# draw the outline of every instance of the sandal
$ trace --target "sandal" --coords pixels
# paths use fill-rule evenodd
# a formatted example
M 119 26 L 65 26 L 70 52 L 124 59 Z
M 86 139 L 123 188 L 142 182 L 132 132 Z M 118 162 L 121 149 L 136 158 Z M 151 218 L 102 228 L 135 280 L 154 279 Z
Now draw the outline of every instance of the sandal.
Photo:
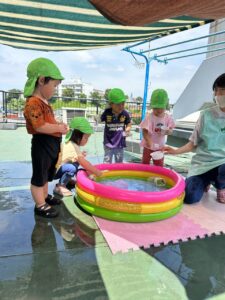
M 43 206 L 37 207 L 35 205 L 34 211 L 36 215 L 41 216 L 47 218 L 54 218 L 58 216 L 58 212 L 53 208 L 46 203 L 42 205 Z
M 225 189 L 220 189 L 222 190 L 217 189 L 217 200 L 220 204 L 221 203 L 225 204 Z
M 72 196 L 73 194 L 72 192 L 65 187 L 61 185 L 56 185 L 53 191 L 53 193 L 62 197 Z
M 60 199 L 58 199 L 49 194 L 48 195 L 45 199 L 45 202 L 51 206 L 52 205 L 60 205 L 61 203 Z

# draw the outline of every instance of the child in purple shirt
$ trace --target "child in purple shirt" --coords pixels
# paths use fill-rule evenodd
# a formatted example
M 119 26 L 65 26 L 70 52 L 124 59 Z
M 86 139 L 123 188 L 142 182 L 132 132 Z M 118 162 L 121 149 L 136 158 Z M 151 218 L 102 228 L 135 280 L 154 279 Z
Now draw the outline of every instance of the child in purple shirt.
M 114 155 L 115 162 L 119 163 L 123 162 L 123 157 L 124 149 L 126 146 L 126 142 L 125 140 L 131 129 L 131 119 L 129 114 L 124 108 L 126 97 L 124 93 L 120 88 L 114 88 L 110 90 L 108 97 L 109 99 L 110 108 L 105 109 L 105 110 L 101 116 L 101 122 L 105 122 L 104 135 L 104 142 L 103 140 L 105 154 L 104 155 L 104 163 L 111 163 Z

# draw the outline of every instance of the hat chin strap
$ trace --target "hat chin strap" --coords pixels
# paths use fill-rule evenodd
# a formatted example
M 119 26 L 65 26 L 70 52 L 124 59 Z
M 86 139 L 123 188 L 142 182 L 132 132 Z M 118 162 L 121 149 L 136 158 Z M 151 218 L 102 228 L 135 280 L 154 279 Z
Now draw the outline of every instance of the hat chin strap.
M 73 129 L 71 128 L 70 128 L 68 133 L 67 133 L 65 138 L 65 142 L 68 142 L 70 139 L 71 138 Z

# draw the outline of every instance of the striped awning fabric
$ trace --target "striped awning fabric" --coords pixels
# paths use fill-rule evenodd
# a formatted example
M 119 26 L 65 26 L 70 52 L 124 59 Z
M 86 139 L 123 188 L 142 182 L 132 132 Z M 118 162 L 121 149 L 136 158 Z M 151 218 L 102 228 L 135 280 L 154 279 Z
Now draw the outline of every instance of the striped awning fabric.
M 189 29 L 212 21 L 214 20 L 199 19 L 185 16 L 162 20 L 142 27 L 132 26 L 123 26 L 112 23 L 104 17 L 86 0 L 67 0 L 63 1 L 59 0 L 0 0 L 0 43 L 18 48 L 47 51 L 68 51 L 92 49 L 111 46 L 121 44 L 127 44 L 148 39 L 157 38 L 170 34 Z

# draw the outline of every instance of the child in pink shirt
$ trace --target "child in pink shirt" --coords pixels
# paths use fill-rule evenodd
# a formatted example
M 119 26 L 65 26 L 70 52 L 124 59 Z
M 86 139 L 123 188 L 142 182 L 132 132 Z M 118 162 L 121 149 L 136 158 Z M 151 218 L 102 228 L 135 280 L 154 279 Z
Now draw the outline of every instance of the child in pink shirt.
M 153 152 L 162 150 L 166 142 L 167 135 L 171 135 L 175 125 L 174 121 L 170 115 L 166 111 L 167 107 L 168 109 L 169 101 L 168 96 L 166 91 L 162 89 L 157 89 L 153 91 L 151 97 L 150 106 L 152 109 L 152 111 L 146 115 L 145 119 L 141 122 L 140 126 L 141 130 L 142 128 L 143 138 L 140 145 L 145 148 L 143 149 L 142 164 L 149 164 L 151 159 L 151 153 Z M 163 158 L 157 165 L 163 166 L 164 160 L 163 162 Z

